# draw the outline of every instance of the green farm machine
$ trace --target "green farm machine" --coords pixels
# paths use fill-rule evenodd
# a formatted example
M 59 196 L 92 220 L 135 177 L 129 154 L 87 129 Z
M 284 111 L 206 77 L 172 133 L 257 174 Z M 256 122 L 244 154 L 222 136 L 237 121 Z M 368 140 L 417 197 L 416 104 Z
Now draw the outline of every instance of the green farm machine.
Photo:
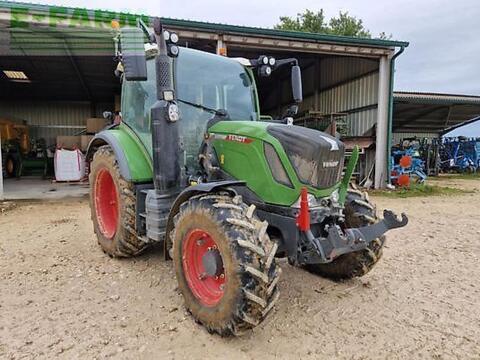
M 265 55 L 253 60 L 230 58 L 177 46 L 178 36 L 164 29 L 160 20 L 155 19 L 152 32 L 140 19 L 137 26 L 119 29 L 115 40 L 119 62 L 116 72 L 122 80 L 122 123 L 99 133 L 91 142 L 87 154 L 90 165 L 91 211 L 95 231 L 103 251 L 113 257 L 134 257 L 152 244 L 163 243 L 165 259 L 173 259 L 179 289 L 192 316 L 210 331 L 225 335 L 235 335 L 254 327 L 266 317 L 279 297 L 278 282 L 281 271 L 274 260 L 279 257 L 287 258 L 290 264 L 333 279 L 351 278 L 368 272 L 380 258 L 385 240 L 384 233 L 390 229 L 405 226 L 408 218 L 403 214 L 400 220 L 391 211 L 384 211 L 384 220 L 379 220 L 366 194 L 350 188 L 349 181 L 359 154 L 355 151 L 344 169 L 344 144 L 334 137 L 315 130 L 292 125 L 292 118 L 302 99 L 301 69 L 294 58 L 278 60 Z M 291 69 L 292 102 L 283 120 L 261 118 L 255 76 L 268 76 L 282 66 Z

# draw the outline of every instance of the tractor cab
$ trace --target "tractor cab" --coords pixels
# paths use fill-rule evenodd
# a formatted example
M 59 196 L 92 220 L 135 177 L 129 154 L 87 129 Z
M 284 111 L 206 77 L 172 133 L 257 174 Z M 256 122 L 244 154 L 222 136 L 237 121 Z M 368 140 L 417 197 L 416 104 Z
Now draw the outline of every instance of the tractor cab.
M 173 60 L 174 83 L 176 94 L 176 102 L 181 119 L 178 124 L 179 128 L 179 139 L 184 151 L 183 162 L 182 166 L 186 167 L 187 172 L 193 173 L 198 170 L 198 155 L 209 121 L 222 120 L 230 120 L 253 121 L 259 120 L 259 107 L 256 87 L 252 71 L 235 60 L 188 48 L 179 48 L 178 56 Z M 152 143 L 150 109 L 157 100 L 156 95 L 156 71 L 154 55 L 155 50 L 149 50 L 146 62 L 146 80 L 127 80 L 124 76 L 122 83 L 122 116 L 123 122 L 133 129 L 140 138 L 148 152 L 152 154 Z

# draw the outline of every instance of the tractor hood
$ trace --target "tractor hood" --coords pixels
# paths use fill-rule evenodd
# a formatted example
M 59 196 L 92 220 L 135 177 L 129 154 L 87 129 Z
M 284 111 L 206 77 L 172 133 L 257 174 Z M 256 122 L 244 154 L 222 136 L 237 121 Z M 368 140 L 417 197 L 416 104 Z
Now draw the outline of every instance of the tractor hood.
M 292 165 L 299 180 L 303 183 L 318 189 L 330 188 L 340 181 L 342 172 L 344 157 L 344 144 L 335 138 L 323 132 L 303 127 L 295 126 L 271 124 L 267 128 L 267 132 L 274 137 L 280 142 Z
M 249 188 L 260 198 L 267 203 L 286 206 L 290 206 L 298 200 L 302 188 L 307 187 L 309 193 L 318 198 L 327 197 L 340 186 L 340 178 L 343 170 L 344 146 L 340 141 L 324 133 L 303 127 L 258 121 L 227 121 L 213 123 L 208 129 L 208 137 L 212 142 L 221 167 L 231 178 L 246 181 Z

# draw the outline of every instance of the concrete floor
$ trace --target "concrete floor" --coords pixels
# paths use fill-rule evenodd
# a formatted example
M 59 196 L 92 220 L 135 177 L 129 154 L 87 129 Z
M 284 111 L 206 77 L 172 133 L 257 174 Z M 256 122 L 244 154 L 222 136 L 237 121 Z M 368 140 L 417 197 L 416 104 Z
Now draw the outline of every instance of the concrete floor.
M 71 197 L 82 197 L 88 195 L 89 187 L 88 183 L 56 183 L 49 180 L 43 180 L 37 177 L 24 177 L 19 180 L 15 179 L 4 179 L 4 200 L 53 200 Z

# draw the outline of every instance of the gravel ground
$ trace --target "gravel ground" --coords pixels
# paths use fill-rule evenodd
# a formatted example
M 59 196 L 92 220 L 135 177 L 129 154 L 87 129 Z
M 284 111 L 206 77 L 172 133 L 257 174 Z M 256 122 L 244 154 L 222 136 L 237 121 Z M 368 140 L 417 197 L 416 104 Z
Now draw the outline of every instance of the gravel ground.
M 92 229 L 87 199 L 75 199 L 53 202 L 17 203 L 0 211 L 0 359 L 40 358 L 87 359 L 111 357 L 117 359 L 217 358 L 222 359 L 294 358 L 311 359 L 336 357 L 350 359 L 395 358 L 480 358 L 480 192 L 460 196 L 401 199 L 373 198 L 379 209 L 387 207 L 399 212 L 406 211 L 411 218 L 407 228 L 394 230 L 389 235 L 383 258 L 372 272 L 362 278 L 340 283 L 332 282 L 292 267 L 282 261 L 281 297 L 275 309 L 266 322 L 241 338 L 226 339 L 210 334 L 194 322 L 184 309 L 182 299 L 177 290 L 172 264 L 164 261 L 161 249 L 153 249 L 135 259 L 114 260 L 104 255 L 97 245 Z M 456 186 L 480 188 L 480 181 L 457 181 Z

